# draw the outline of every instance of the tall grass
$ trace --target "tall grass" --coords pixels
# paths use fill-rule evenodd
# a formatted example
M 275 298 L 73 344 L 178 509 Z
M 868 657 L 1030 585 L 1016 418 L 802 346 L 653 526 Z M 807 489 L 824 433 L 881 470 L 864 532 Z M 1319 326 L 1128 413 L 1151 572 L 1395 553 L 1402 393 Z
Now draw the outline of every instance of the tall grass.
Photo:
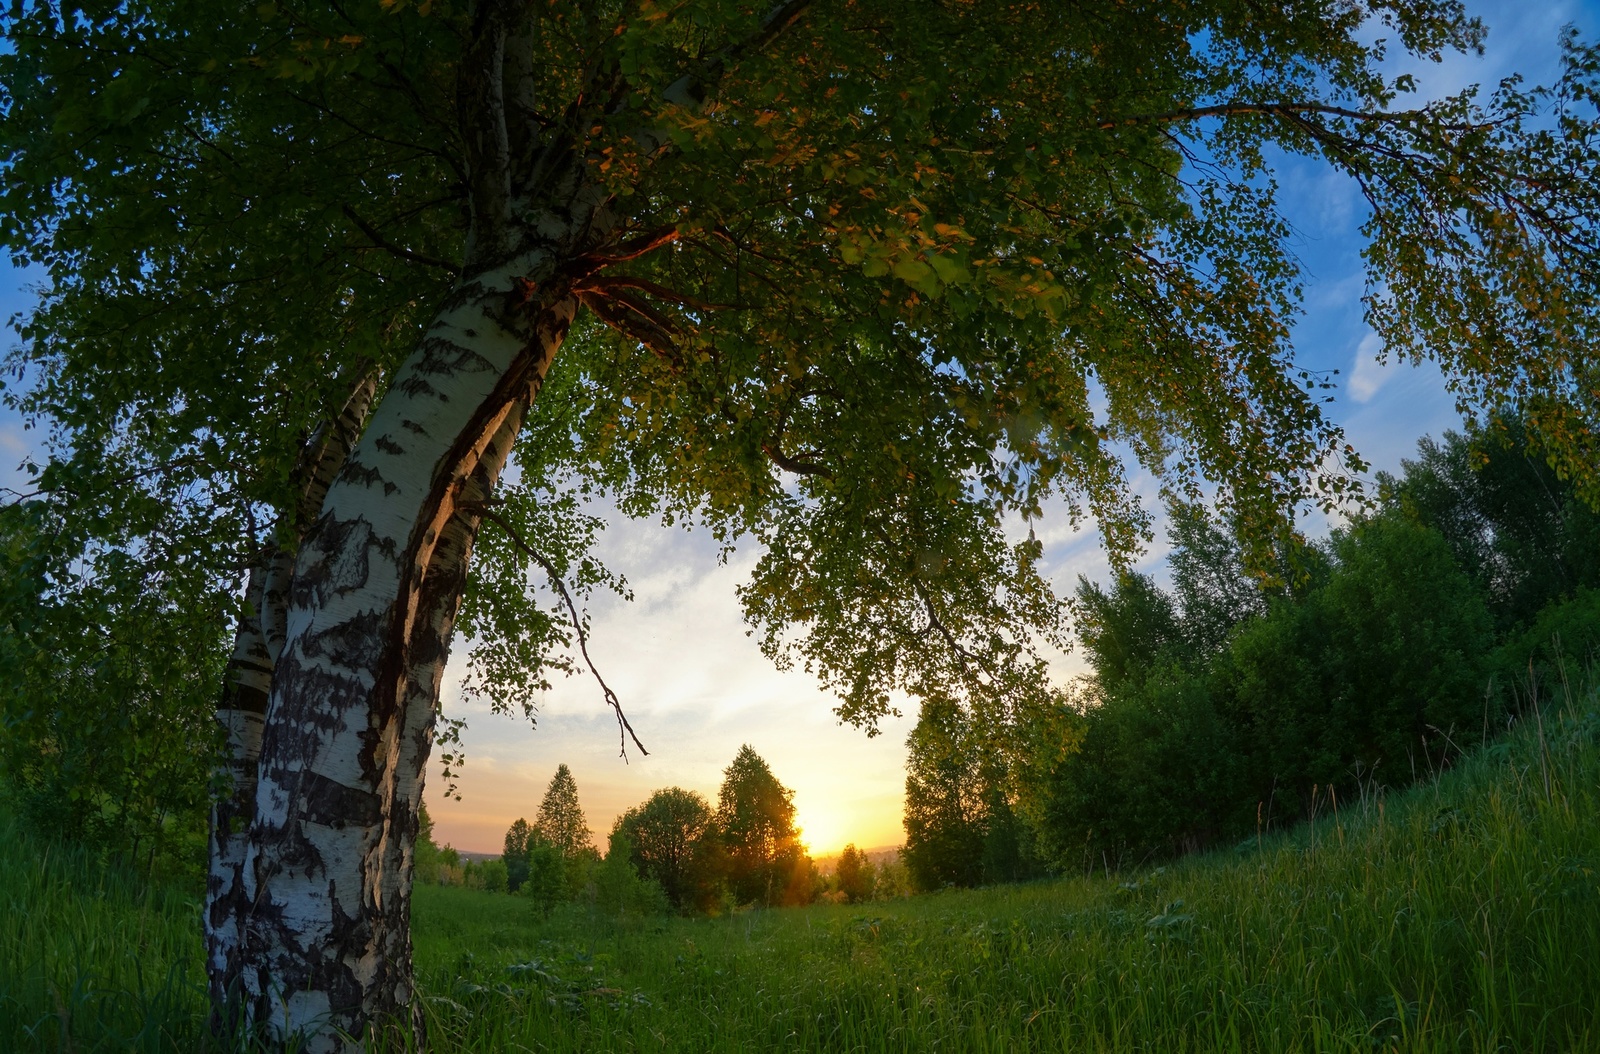
M 1487 747 L 1429 786 L 1354 808 L 1330 798 L 1325 818 L 1292 834 L 1131 877 L 1096 877 L 939 895 L 891 904 L 759 913 L 718 920 L 606 922 L 576 912 L 543 923 L 518 901 L 459 890 L 419 890 L 417 942 L 433 1039 L 441 1049 L 724 1051 L 777 1049 L 847 1051 L 1600 1051 L 1600 708 L 1591 692 L 1585 703 L 1527 721 L 1509 740 Z
M 198 891 L 145 880 L 136 870 L 104 862 L 95 854 L 34 837 L 0 811 L 0 979 L 0 1050 L 145 1051 L 198 1050 L 204 1045 L 205 1003 Z
M 1359 805 L 1333 801 L 1315 826 L 1133 876 L 1095 876 L 869 905 L 750 913 L 714 920 L 602 917 L 576 905 L 544 919 L 527 900 L 454 888 L 422 887 L 415 892 L 415 950 L 433 1049 L 447 1051 L 1358 1051 L 1453 1052 L 1600 1051 L 1600 704 L 1592 688 L 1486 747 L 1428 786 Z M 174 894 L 128 890 L 68 855 L 0 863 L 0 1049 L 126 1049 L 195 1049 L 204 1030 L 194 900 Z

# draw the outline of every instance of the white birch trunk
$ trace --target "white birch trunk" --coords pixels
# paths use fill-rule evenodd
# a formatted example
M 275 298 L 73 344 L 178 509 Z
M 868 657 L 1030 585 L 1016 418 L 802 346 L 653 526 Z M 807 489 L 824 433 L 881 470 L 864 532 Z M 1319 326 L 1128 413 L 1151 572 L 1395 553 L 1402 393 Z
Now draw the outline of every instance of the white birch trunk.
M 571 322 L 576 301 L 563 293 L 532 297 L 527 275 L 546 277 L 553 258 L 532 253 L 462 283 L 400 372 L 332 487 L 294 568 L 284 647 L 273 674 L 242 893 L 249 906 L 238 960 L 246 1020 L 280 1042 L 303 1034 L 311 1051 L 343 1050 L 368 1037 L 420 1044 L 410 960 L 409 901 L 412 848 L 439 687 L 480 503 L 494 486 L 520 422 Z
M 237 1023 L 243 948 L 242 925 L 249 908 L 243 894 L 243 866 L 255 810 L 258 764 L 274 667 L 281 648 L 281 632 L 273 629 L 283 624 L 288 581 L 296 551 L 314 522 L 332 482 L 354 445 L 376 390 L 376 372 L 364 369 L 336 416 L 309 441 L 294 471 L 301 494 L 287 518 L 288 540 L 267 546 L 250 568 L 246 591 L 247 608 L 237 629 L 235 647 L 226 672 L 216 718 L 226 733 L 225 791 L 211 809 L 208 883 L 203 920 L 206 938 L 214 1032 L 225 1033 Z

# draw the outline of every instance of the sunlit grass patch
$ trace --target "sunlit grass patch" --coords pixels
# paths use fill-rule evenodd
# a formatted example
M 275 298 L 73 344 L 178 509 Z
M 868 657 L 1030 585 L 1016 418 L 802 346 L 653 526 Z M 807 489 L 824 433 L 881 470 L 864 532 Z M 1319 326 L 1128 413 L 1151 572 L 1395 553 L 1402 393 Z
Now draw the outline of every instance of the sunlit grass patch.
M 935 895 L 896 903 L 759 913 L 718 920 L 605 920 L 575 908 L 546 922 L 514 899 L 450 890 L 419 890 L 418 953 L 435 1038 L 455 1050 L 519 1043 L 533 1050 L 1061 1050 L 1460 1051 L 1600 1049 L 1595 1009 L 1600 982 L 1600 718 L 1593 695 L 1526 725 L 1424 788 L 1328 813 L 1314 826 L 1137 875 L 1101 876 Z M 435 935 L 446 928 L 473 953 L 464 961 Z

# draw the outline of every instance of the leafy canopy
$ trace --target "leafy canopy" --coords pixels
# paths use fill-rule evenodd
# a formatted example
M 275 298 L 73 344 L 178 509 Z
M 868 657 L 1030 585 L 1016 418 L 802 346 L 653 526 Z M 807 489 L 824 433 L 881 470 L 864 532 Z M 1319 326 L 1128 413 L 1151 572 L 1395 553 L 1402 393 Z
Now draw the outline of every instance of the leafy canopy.
M 1193 499 L 1206 487 L 1263 558 L 1303 504 L 1340 502 L 1364 466 L 1320 409 L 1322 379 L 1297 368 L 1288 340 L 1301 288 L 1270 166 L 1281 155 L 1316 157 L 1356 180 L 1368 203 L 1368 318 L 1393 354 L 1438 360 L 1467 408 L 1490 418 L 1520 406 L 1539 453 L 1597 499 L 1593 328 L 1597 294 L 1596 51 L 1569 37 L 1560 82 L 1536 91 L 1516 81 L 1412 107 L 1410 78 L 1387 76 L 1380 60 L 1394 47 L 1428 58 L 1481 45 L 1485 30 L 1452 0 L 1402 0 L 1364 5 L 1137 2 L 1095 6 L 968 0 L 553 2 L 526 6 L 500 72 L 510 86 L 503 127 L 530 215 L 562 172 L 601 186 L 615 222 L 572 268 L 572 292 L 587 306 L 533 415 L 497 520 L 486 525 L 462 623 L 476 638 L 476 685 L 497 700 L 529 706 L 548 672 L 576 669 L 560 599 L 540 586 L 548 569 L 583 588 L 621 586 L 588 555 L 597 526 L 579 500 L 599 487 L 628 513 L 701 523 L 762 553 L 741 601 L 768 655 L 804 664 L 841 695 L 841 715 L 870 726 L 898 691 L 993 702 L 1040 690 L 1039 644 L 1061 640 L 1060 610 L 1029 523 L 1050 508 L 1094 518 L 1112 552 L 1126 557 L 1149 531 L 1128 473 L 1153 470 L 1171 495 Z M 388 378 L 467 259 L 465 204 L 478 176 L 457 87 L 477 72 L 476 19 L 494 3 L 143 2 L 12 5 L 0 67 L 0 236 L 16 258 L 42 264 L 52 288 L 23 327 L 8 400 L 53 427 L 54 445 L 37 485 L 56 525 L 42 592 L 93 608 L 69 567 L 126 578 L 162 544 L 200 564 L 222 598 L 248 554 L 283 527 L 296 448 L 361 373 Z M 533 534 L 548 567 L 511 542 L 507 525 Z

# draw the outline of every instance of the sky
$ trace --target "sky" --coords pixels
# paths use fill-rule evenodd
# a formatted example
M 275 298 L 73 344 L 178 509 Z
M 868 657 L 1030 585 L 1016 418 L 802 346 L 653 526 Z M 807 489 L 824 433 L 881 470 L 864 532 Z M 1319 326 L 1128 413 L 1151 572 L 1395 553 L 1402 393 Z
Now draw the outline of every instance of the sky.
M 733 593 L 754 565 L 754 551 L 737 551 L 723 564 L 710 537 L 612 515 L 597 554 L 630 581 L 632 604 L 597 595 L 591 604 L 590 651 L 650 754 L 620 757 L 617 725 L 592 679 L 574 678 L 556 684 L 540 703 L 536 726 L 461 698 L 464 648 L 459 640 L 443 686 L 445 714 L 467 719 L 459 800 L 446 797 L 437 761 L 430 768 L 426 798 L 438 841 L 471 851 L 499 852 L 506 828 L 519 816 L 532 820 L 557 765 L 569 765 L 596 842 L 602 847 L 615 817 L 662 787 L 679 786 L 697 791 L 714 804 L 722 773 L 742 744 L 750 744 L 793 793 L 801 835 L 816 856 L 835 853 L 848 842 L 863 848 L 900 844 L 906 747 L 916 708 L 882 722 L 875 738 L 836 721 L 832 700 L 804 670 L 776 671 L 747 634 Z M 1437 368 L 1380 362 L 1381 346 L 1362 320 L 1361 206 L 1353 184 L 1301 162 L 1279 172 L 1284 209 L 1298 229 L 1293 248 L 1307 269 L 1304 315 L 1295 332 L 1297 360 L 1310 368 L 1340 370 L 1331 415 L 1376 471 L 1397 471 L 1420 438 L 1461 424 Z M 1486 53 L 1415 66 L 1420 96 L 1436 95 L 1474 81 L 1491 85 L 1515 70 L 1536 83 L 1549 80 L 1561 26 L 1575 23 L 1590 39 L 1600 33 L 1600 0 L 1469 3 L 1491 28 Z M 1046 572 L 1065 596 L 1080 574 L 1106 582 L 1110 568 L 1092 528 L 1073 530 L 1060 519 L 1042 524 Z M 0 487 L 22 488 L 27 480 L 16 467 L 38 442 L 13 414 L 0 408 Z M 0 264 L 0 318 L 27 309 L 39 278 Z M 1165 547 L 1160 537 L 1136 567 L 1163 578 Z M 1081 660 L 1069 654 L 1055 657 L 1056 673 L 1064 678 L 1081 669 Z M 1154 480 L 1135 475 L 1132 486 L 1156 509 Z

